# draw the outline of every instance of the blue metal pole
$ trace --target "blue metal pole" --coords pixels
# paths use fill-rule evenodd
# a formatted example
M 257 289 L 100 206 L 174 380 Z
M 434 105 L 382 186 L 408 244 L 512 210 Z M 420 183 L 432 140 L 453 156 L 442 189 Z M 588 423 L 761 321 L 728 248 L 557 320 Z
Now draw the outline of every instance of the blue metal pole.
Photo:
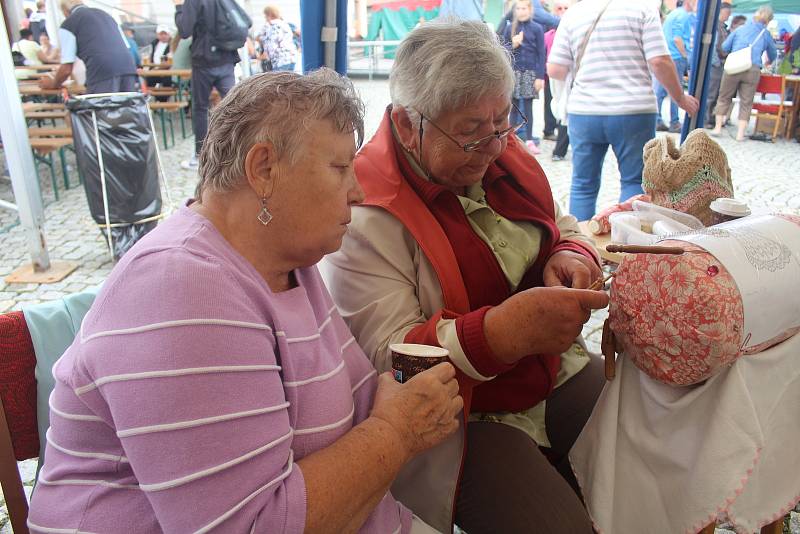
M 690 67 L 689 93 L 697 99 L 700 105 L 696 114 L 684 120 L 681 136 L 681 144 L 693 129 L 702 128 L 705 115 L 707 92 L 708 92 L 707 83 L 711 65 L 711 54 L 716 53 L 714 43 L 719 15 L 721 0 L 699 0 L 697 7 L 697 17 L 694 35 L 694 43 Z

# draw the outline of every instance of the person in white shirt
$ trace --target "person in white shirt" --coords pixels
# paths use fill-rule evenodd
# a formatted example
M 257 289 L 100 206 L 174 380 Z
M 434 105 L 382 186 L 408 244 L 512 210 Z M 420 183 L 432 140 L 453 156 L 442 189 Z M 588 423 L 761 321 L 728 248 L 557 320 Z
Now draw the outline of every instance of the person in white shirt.
M 42 51 L 41 45 L 33 39 L 33 32 L 29 29 L 21 29 L 20 32 L 21 39 L 12 46 L 12 50 L 20 53 L 24 56 L 26 65 L 40 65 L 47 62 L 48 58 L 46 54 Z M 16 79 L 24 79 L 33 77 L 37 71 L 33 70 L 15 70 Z
M 573 170 L 569 212 L 580 220 L 587 220 L 595 214 L 597 197 L 600 187 L 603 163 L 608 147 L 612 147 L 618 161 L 621 178 L 621 201 L 642 192 L 643 148 L 647 141 L 655 137 L 656 103 L 652 79 L 653 74 L 680 107 L 691 115 L 697 111 L 699 102 L 693 97 L 684 93 L 663 35 L 659 14 L 654 7 L 636 0 L 582 0 L 579 9 L 570 9 L 563 17 L 556 33 L 547 66 L 549 78 L 564 81 L 571 72 L 574 81 L 567 107 L 569 135 L 573 150 Z M 588 31 L 598 21 L 585 46 L 580 65 L 576 68 L 575 63 Z
M 151 46 L 150 61 L 151 65 L 163 65 L 167 69 L 171 63 L 172 55 L 170 46 L 172 38 L 172 33 L 170 28 L 165 25 L 159 25 L 156 29 L 157 38 L 151 42 Z M 172 77 L 166 76 L 164 77 L 149 77 L 147 80 L 150 87 L 172 88 L 173 83 Z M 165 101 L 170 98 L 166 96 L 157 96 L 156 100 L 161 101 Z

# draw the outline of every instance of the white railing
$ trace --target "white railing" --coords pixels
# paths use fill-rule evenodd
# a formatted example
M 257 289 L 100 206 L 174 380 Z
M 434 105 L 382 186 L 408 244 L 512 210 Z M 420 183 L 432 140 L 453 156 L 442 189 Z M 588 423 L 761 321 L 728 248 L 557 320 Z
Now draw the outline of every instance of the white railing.
M 372 41 L 348 41 L 348 73 L 353 74 L 367 74 L 371 80 L 374 75 L 388 75 L 394 60 L 385 58 L 385 47 L 395 47 L 400 44 L 401 40 L 374 40 Z

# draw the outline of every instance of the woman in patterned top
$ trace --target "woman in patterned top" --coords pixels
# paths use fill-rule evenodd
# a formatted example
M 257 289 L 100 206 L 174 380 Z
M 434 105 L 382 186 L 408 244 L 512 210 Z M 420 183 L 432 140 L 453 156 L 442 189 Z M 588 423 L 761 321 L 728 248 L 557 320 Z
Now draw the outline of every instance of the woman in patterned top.
M 289 24 L 281 18 L 279 9 L 275 6 L 269 4 L 264 10 L 266 23 L 258 36 L 265 54 L 265 59 L 270 61 L 272 70 L 285 71 L 294 71 L 298 49 L 294 41 L 294 34 Z

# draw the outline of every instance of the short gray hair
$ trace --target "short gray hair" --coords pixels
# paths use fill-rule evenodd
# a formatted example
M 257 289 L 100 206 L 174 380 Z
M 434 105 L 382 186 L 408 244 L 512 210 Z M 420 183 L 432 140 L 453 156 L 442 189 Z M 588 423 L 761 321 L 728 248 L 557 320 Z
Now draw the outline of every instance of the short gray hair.
M 278 158 L 287 158 L 292 165 L 297 162 L 301 141 L 314 135 L 307 123 L 314 120 L 330 120 L 341 132 L 356 132 L 358 147 L 364 140 L 364 106 L 350 81 L 332 70 L 323 68 L 306 75 L 277 71 L 254 75 L 237 84 L 211 113 L 208 130 L 199 159 L 199 182 L 197 190 L 198 199 L 204 190 L 223 192 L 235 190 L 241 186 L 245 175 L 244 165 L 247 154 L 256 143 L 270 141 L 275 147 Z
M 83 4 L 83 0 L 61 0 L 59 3 L 60 7 L 64 10 L 68 11 L 75 7 L 77 5 Z
M 481 22 L 452 19 L 436 20 L 421 25 L 409 33 L 398 47 L 389 82 L 392 104 L 410 110 L 415 108 L 427 116 L 435 118 L 445 111 L 456 109 L 475 101 L 487 94 L 506 95 L 510 98 L 514 85 L 514 75 L 511 65 L 511 55 L 501 44 L 496 34 Z
M 759 7 L 753 17 L 755 20 L 759 21 L 764 24 L 767 24 L 773 20 L 774 14 L 773 8 L 769 5 L 764 5 Z

